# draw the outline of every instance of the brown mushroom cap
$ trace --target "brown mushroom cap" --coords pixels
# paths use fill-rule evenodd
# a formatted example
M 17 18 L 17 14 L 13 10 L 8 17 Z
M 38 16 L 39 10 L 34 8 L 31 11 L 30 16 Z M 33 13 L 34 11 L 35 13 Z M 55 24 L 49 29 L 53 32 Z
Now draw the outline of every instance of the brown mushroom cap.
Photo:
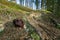
M 13 23 L 15 26 L 15 27 L 19 27 L 23 28 L 24 27 L 24 23 L 22 19 L 15 19 L 14 18 Z

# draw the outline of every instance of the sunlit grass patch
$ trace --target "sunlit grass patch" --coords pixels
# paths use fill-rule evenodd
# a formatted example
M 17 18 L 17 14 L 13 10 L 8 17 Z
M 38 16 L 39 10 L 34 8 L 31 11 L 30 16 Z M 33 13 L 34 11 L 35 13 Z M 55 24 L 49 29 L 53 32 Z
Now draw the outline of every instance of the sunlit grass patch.
M 7 2 L 9 1 L 0 0 L 0 4 L 1 3 L 11 8 L 18 10 L 20 10 L 20 9 L 24 11 L 29 11 L 27 12 L 34 11 L 32 9 L 25 7 L 24 7 L 20 5 L 15 4 L 17 3 Z

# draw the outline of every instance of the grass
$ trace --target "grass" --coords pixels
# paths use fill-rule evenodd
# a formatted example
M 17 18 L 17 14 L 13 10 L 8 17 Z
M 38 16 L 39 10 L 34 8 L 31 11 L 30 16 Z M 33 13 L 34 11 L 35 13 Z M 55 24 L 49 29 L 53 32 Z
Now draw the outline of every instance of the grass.
M 28 11 L 26 12 L 34 11 L 32 9 L 25 7 L 24 7 L 20 5 L 15 4 L 17 3 L 13 3 L 9 1 L 8 3 L 8 1 L 0 0 L 0 3 L 5 5 L 9 7 L 14 9 L 19 10 Z
M 4 20 L 5 16 L 6 17 L 8 18 L 9 16 L 13 18 L 19 17 L 23 17 L 27 12 L 20 10 L 12 9 L 9 7 L 5 5 L 1 4 L 0 7 L 0 20 Z M 1 17 L 2 17 L 2 18 L 1 19 Z M 3 19 L 3 17 L 4 17 L 4 18 Z

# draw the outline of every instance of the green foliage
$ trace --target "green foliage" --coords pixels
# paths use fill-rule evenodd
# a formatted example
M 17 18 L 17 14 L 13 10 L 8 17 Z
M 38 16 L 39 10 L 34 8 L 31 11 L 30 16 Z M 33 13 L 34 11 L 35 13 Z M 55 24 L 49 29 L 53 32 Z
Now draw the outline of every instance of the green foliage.
M 36 33 L 32 33 L 31 36 L 34 40 L 40 40 L 40 38 Z
M 34 29 L 33 26 L 28 23 L 30 22 L 26 21 L 26 24 L 29 34 L 31 37 L 32 38 L 35 40 L 40 40 L 40 36 L 36 33 L 35 27 Z
M 56 28 L 60 29 L 60 24 L 57 24 Z
M 36 12 L 45 13 L 45 14 L 50 13 L 51 13 L 51 12 L 47 10 L 42 9 L 40 10 L 36 10 Z

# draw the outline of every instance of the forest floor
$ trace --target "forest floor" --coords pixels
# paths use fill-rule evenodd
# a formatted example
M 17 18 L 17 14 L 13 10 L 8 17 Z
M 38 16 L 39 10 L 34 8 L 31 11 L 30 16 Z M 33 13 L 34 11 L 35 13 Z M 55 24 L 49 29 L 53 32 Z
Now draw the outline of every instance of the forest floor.
M 60 29 L 55 28 L 52 24 L 51 26 L 51 23 L 49 23 L 41 19 L 41 13 L 31 13 L 33 14 L 29 14 L 31 15 L 27 17 L 27 18 L 31 25 L 33 25 L 33 26 L 36 30 L 42 39 L 43 40 L 60 40 Z
M 36 39 L 40 40 L 40 37 L 39 39 L 40 36 L 39 37 L 37 33 L 36 33 L 34 28 L 27 22 L 25 22 L 25 15 L 26 15 L 31 11 L 33 10 L 26 8 L 26 10 L 24 9 L 25 7 L 22 9 L 21 6 L 17 7 L 19 5 L 15 6 L 18 8 L 14 8 L 12 7 L 16 7 L 11 5 L 6 5 L 6 1 L 5 4 L 3 1 L 1 4 L 1 0 L 0 1 L 0 40 L 34 40 L 34 39 L 38 40 Z M 17 18 L 18 18 L 20 19 L 20 18 L 24 20 L 25 24 L 25 26 L 28 28 L 26 29 L 17 28 L 13 25 L 12 21 Z M 14 3 L 11 4 L 16 5 Z M 19 10 L 17 9 L 20 8 Z M 10 4 L 9 2 L 8 4 Z M 10 6 L 10 7 L 9 8 L 9 6 Z M 27 20 L 26 19 L 26 21 L 27 21 Z
M 41 18 L 44 17 L 45 18 L 45 16 L 41 14 L 46 13 L 46 10 L 45 12 L 41 11 L 40 12 L 38 11 L 33 10 L 26 7 L 24 7 L 14 4 L 16 3 L 6 2 L 7 1 L 4 2 L 0 0 L 0 40 L 41 40 L 40 39 L 41 36 L 42 40 L 59 40 L 60 38 L 60 29 L 55 28 L 52 24 L 51 26 L 52 23 L 50 23 L 47 21 L 45 20 L 45 21 Z M 23 19 L 26 27 L 26 29 L 22 29 L 14 27 L 13 22 L 12 24 L 13 19 L 17 19 L 15 18 L 19 18 Z M 46 19 L 48 19 L 47 17 Z M 1 29 L 2 27 L 2 31 Z M 11 4 L 12 4 L 12 5 L 11 6 Z M 26 38 L 27 38 L 28 39 L 26 39 Z

